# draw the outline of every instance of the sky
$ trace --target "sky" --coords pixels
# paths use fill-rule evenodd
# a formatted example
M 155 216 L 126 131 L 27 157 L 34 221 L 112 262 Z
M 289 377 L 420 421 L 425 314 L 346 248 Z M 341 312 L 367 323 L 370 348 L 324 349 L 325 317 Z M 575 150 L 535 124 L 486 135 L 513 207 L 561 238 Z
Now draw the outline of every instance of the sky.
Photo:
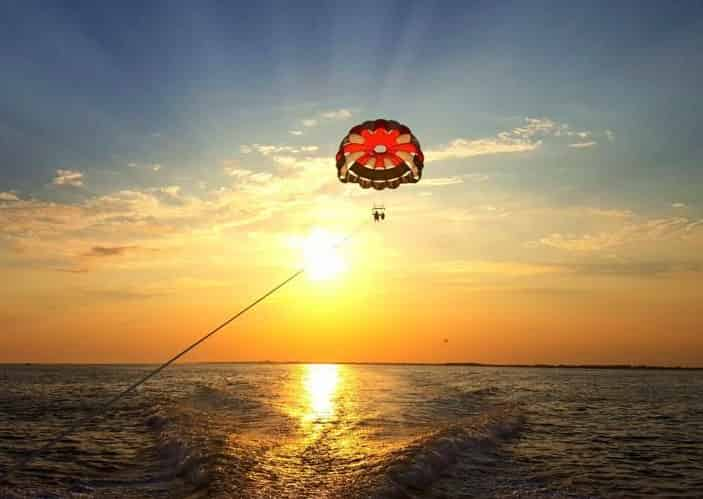
M 389 214 L 383 224 L 367 224 L 338 250 L 342 269 L 330 279 L 298 279 L 186 358 L 190 361 L 253 360 L 542 363 L 611 363 L 703 366 L 703 290 L 703 173 L 700 116 L 703 111 L 703 6 L 698 2 L 409 2 L 27 2 L 5 2 L 0 8 L 0 334 L 0 362 L 156 362 L 164 360 L 299 268 L 310 233 L 340 238 L 368 218 L 373 203 L 384 203 Z M 334 156 L 341 140 L 356 123 L 383 116 L 409 125 L 421 144 L 427 160 L 421 182 L 386 192 L 367 191 L 337 181 Z

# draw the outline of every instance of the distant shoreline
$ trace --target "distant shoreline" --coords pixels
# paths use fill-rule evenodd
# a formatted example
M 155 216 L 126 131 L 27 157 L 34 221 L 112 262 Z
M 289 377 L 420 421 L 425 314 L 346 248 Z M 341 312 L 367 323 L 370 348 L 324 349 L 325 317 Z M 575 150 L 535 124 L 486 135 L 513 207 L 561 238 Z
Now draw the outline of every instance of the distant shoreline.
M 222 361 L 184 362 L 176 364 L 180 366 L 195 365 L 289 365 L 312 364 L 329 364 L 375 366 L 461 367 L 498 368 L 537 369 L 571 369 L 594 370 L 660 370 L 683 371 L 703 371 L 703 367 L 642 365 L 614 364 L 499 364 L 467 362 L 424 363 L 420 362 L 321 362 L 299 361 L 274 361 L 265 360 L 261 361 Z M 144 366 L 158 365 L 158 363 L 53 363 L 31 362 L 1 362 L 0 366 Z

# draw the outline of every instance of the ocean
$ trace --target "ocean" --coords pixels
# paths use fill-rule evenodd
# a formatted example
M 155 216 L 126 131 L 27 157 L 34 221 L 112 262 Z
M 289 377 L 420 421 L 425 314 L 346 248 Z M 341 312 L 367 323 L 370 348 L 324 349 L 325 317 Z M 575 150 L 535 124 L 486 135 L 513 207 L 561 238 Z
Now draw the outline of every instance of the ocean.
M 6 472 L 12 464 L 149 370 L 151 366 L 108 366 L 0 365 L 0 497 L 161 498 L 348 498 L 561 497 L 703 497 L 703 371 L 615 369 L 507 368 L 459 366 L 290 364 L 188 364 L 171 367 L 109 411 L 10 476 Z

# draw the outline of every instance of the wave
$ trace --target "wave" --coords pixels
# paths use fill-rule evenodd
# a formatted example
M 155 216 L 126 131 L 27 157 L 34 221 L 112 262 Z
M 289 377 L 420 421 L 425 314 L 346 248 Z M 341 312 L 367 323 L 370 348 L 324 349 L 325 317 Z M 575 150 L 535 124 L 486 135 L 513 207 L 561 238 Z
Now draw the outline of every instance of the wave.
M 368 491 L 352 495 L 382 498 L 408 498 L 427 490 L 451 467 L 459 461 L 465 464 L 472 461 L 480 462 L 486 452 L 519 435 L 524 426 L 525 420 L 516 407 L 500 407 L 492 410 L 464 424 L 451 426 L 420 438 L 399 451 L 392 454 L 381 467 L 385 469 L 375 484 L 370 484 Z
M 247 496 L 257 497 L 269 486 L 285 495 L 285 489 L 281 489 L 258 472 L 265 447 L 276 448 L 286 445 L 293 435 L 279 427 L 276 436 L 259 433 L 245 438 L 237 429 L 237 425 L 222 425 L 222 420 L 236 414 L 243 417 L 252 412 L 261 416 L 259 405 L 255 400 L 239 397 L 227 391 L 227 386 L 199 385 L 185 398 L 165 409 L 159 409 L 144 419 L 146 426 L 155 433 L 156 441 L 153 450 L 159 463 L 161 478 L 165 481 L 177 481 L 192 492 L 211 493 L 224 488 L 230 491 L 247 491 Z M 480 412 L 458 418 L 457 423 L 402 444 L 375 455 L 366 455 L 363 463 L 337 463 L 340 467 L 331 472 L 355 478 L 331 495 L 341 497 L 410 497 L 429 488 L 455 463 L 481 459 L 481 452 L 495 447 L 519 434 L 525 421 L 514 406 L 486 409 L 485 404 L 474 404 L 476 400 L 496 394 L 492 388 L 453 393 L 443 404 L 472 405 Z M 375 421 L 372 427 L 384 428 L 389 422 Z M 264 480 L 261 490 L 256 490 L 258 480 Z M 339 488 L 331 484 L 326 493 Z
M 187 486 L 197 490 L 204 488 L 212 481 L 218 465 L 227 458 L 224 451 L 228 444 L 229 434 L 220 428 L 209 423 L 221 416 L 230 418 L 234 415 L 245 416 L 252 413 L 256 414 L 261 412 L 261 404 L 254 400 L 237 396 L 227 390 L 227 386 L 198 384 L 190 394 L 168 408 L 159 408 L 145 419 L 145 425 L 155 434 L 156 442 L 152 450 L 158 460 L 162 480 L 179 480 Z

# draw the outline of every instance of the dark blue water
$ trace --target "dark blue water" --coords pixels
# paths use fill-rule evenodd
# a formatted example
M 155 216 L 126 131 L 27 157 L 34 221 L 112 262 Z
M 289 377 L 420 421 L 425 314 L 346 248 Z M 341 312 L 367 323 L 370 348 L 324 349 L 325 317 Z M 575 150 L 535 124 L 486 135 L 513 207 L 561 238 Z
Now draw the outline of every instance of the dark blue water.
M 695 371 L 543 369 L 416 366 L 288 365 L 250 364 L 246 365 L 196 365 L 174 367 L 23 469 L 6 477 L 5 470 L 20 458 L 147 371 L 147 366 L 0 366 L 0 477 L 0 497 L 427 497 L 703 497 L 703 376 Z

